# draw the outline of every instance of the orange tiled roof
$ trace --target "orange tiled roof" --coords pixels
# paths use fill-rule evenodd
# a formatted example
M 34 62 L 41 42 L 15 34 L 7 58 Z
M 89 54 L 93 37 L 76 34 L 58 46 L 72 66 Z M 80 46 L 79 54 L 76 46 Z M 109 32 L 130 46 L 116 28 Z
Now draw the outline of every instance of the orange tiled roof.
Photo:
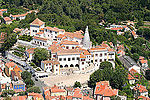
M 8 67 L 8 68 L 12 67 L 17 66 L 17 64 L 13 62 L 9 62 L 4 65 Z
M 135 88 L 134 89 L 134 90 L 138 90 L 140 93 L 149 91 L 142 85 L 138 84 L 137 84 Z
M 91 53 L 89 53 L 86 49 L 83 53 L 85 54 L 83 55 L 91 55 Z
M 115 50 L 111 48 L 108 48 L 109 53 L 110 52 L 114 52 Z
M 48 27 L 43 28 L 46 29 L 57 32 L 62 31 L 66 31 L 64 29 L 60 29 L 55 27 L 50 27 L 46 26 Z
M 80 58 L 86 58 L 86 56 L 85 55 L 81 53 L 80 56 Z
M 37 48 L 29 48 L 31 49 L 27 49 L 26 52 L 28 52 L 30 55 L 30 53 L 34 53 L 34 50 Z
M 142 63 L 147 63 L 147 60 L 140 60 L 141 63 L 144 64 Z
M 109 87 L 109 81 L 101 81 L 96 83 L 95 93 L 93 94 L 99 94 L 103 96 L 112 96 L 117 95 L 118 91 L 117 89 L 112 89 L 110 85 Z
M 73 33 L 69 32 L 65 32 L 64 36 L 65 35 L 67 37 L 73 38 L 77 38 L 81 39 L 85 37 L 81 34 Z
M 83 100 L 95 100 L 93 99 L 88 96 L 83 96 Z
M 78 42 L 65 40 L 66 41 L 63 41 L 59 44 L 63 45 L 61 44 L 68 45 L 79 45 L 79 43 Z
M 27 98 L 26 94 L 25 96 L 15 96 L 11 97 L 11 100 L 26 100 Z
M 138 95 L 138 100 L 150 100 L 150 98 L 149 97 L 139 96 Z
M 29 13 L 25 13 L 25 14 L 13 15 L 10 16 L 14 17 L 22 17 L 27 15 Z
M 53 65 L 60 64 L 59 61 L 55 60 L 54 61 L 52 60 L 46 60 L 41 62 L 45 64 L 52 63 Z
M 4 17 L 4 20 L 7 21 L 11 21 L 11 18 L 9 17 Z
M 74 49 L 63 49 L 59 51 L 58 50 L 57 55 L 67 55 L 80 54 L 80 52 L 78 50 Z
M 122 30 L 124 28 L 120 27 L 118 28 L 111 28 L 111 30 Z
M 132 35 L 135 36 L 137 34 L 133 31 L 132 30 Z
M 128 79 L 131 80 L 136 79 L 128 73 Z
M 52 93 L 61 92 L 66 92 L 66 90 L 64 89 L 59 89 L 55 84 L 54 86 L 50 88 Z
M 43 41 L 47 41 L 47 39 L 46 38 L 42 38 L 40 37 L 34 36 L 34 40 L 35 39 Z
M 56 37 L 58 38 L 62 38 L 66 35 L 60 34 Z
M 37 18 L 29 25 L 36 25 L 40 26 L 46 23 L 42 21 L 41 20 Z
M 107 49 L 103 47 L 104 48 L 92 48 L 89 50 L 94 51 L 100 51 L 107 50 Z
M 144 60 L 144 57 L 143 56 L 139 56 L 139 60 Z
M 82 98 L 83 96 L 81 92 L 81 89 L 77 88 L 74 90 L 73 97 L 76 98 Z
M 134 69 L 132 68 L 129 72 L 133 75 L 136 73 L 139 73 Z
M 42 95 L 41 94 L 32 92 L 33 93 L 28 93 L 28 96 L 33 96 L 34 100 L 36 100 L 38 98 L 42 98 L 40 99 L 44 100 Z
M 0 11 L 7 11 L 7 9 L 0 9 Z
M 39 33 L 35 33 L 38 35 L 45 33 L 43 32 L 37 32 Z

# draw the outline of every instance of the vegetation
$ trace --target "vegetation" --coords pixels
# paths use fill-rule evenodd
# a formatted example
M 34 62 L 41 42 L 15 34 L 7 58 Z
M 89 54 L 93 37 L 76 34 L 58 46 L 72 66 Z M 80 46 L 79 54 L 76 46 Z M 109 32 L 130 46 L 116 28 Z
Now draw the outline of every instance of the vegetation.
M 110 68 L 112 67 L 112 63 L 108 62 L 109 61 L 105 61 L 100 64 L 100 68 L 98 69 Z
M 37 93 L 41 93 L 40 88 L 35 86 L 29 88 L 28 87 L 27 92 L 32 93 L 32 92 Z
M 31 36 L 27 35 L 21 35 L 21 37 L 20 35 L 18 39 L 21 40 L 29 42 L 33 39 Z
M 29 71 L 25 71 L 21 73 L 21 76 L 25 83 L 27 88 L 32 87 L 34 84 L 33 80 L 30 78 L 32 77 L 31 73 L 27 72 Z
M 13 96 L 15 93 L 15 91 L 11 90 L 3 90 L 1 96 L 3 97 L 7 97 L 9 95 Z
M 33 62 L 38 66 L 40 66 L 42 60 L 45 60 L 49 57 L 48 52 L 46 49 L 42 48 L 36 48 L 34 51 L 33 58 L 34 58 Z
M 75 82 L 73 87 L 76 88 L 78 87 L 81 88 L 81 86 L 80 82 L 77 81 Z
M 11 52 L 15 55 L 21 57 L 23 57 L 24 54 L 16 51 L 13 51 L 15 52 Z
M 145 75 L 147 80 L 150 80 L 150 70 L 146 70 L 146 71 Z
M 112 88 L 116 88 L 121 90 L 124 88 L 122 88 L 127 81 L 127 74 L 126 70 L 121 68 L 117 67 L 114 69 L 113 70 L 112 66 L 108 66 L 110 67 L 104 67 L 103 71 L 102 69 L 101 71 L 100 69 L 96 71 L 92 74 L 91 73 L 90 78 L 88 82 L 88 86 L 94 89 L 96 84 L 96 82 L 102 81 L 106 81 L 106 80 L 110 82 L 110 86 L 111 84 Z M 106 61 L 105 63 L 107 63 Z

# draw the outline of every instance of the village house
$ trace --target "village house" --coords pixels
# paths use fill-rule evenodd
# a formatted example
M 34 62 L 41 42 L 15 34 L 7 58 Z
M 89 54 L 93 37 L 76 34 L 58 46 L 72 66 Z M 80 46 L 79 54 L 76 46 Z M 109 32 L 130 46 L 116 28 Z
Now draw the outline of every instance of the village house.
M 27 96 L 27 100 L 44 100 L 43 96 L 41 95 L 43 94 L 36 93 L 32 92 L 34 93 L 28 93 Z
M 128 78 L 129 84 L 134 84 L 135 83 L 135 79 L 132 75 L 128 73 Z
M 144 57 L 140 56 L 139 59 L 139 61 L 143 69 L 146 70 L 148 69 L 148 63 L 147 59 L 146 61 Z
M 11 24 L 12 22 L 11 18 L 7 17 L 4 17 L 4 23 L 7 24 Z
M 0 9 L 0 12 L 5 13 L 7 13 L 7 9 Z
M 11 19 L 13 20 L 17 20 L 17 19 L 21 20 L 26 18 L 26 15 L 29 13 L 25 13 L 25 14 L 14 15 L 10 14 Z
M 27 60 L 30 61 L 33 59 L 33 55 L 34 51 L 36 48 L 30 48 L 25 51 L 25 52 L 27 56 Z
M 60 63 L 56 60 L 44 60 L 46 61 L 41 61 L 41 68 L 46 72 L 50 72 L 56 74 L 54 75 L 59 75 L 60 73 Z
M 133 88 L 134 92 L 134 96 L 136 97 L 141 96 L 148 97 L 148 91 L 145 86 L 138 84 L 137 83 L 134 89 Z
M 112 89 L 110 85 L 109 86 L 109 81 L 99 81 L 101 82 L 97 82 L 96 85 L 94 93 L 94 96 L 96 100 L 111 100 L 110 97 L 113 96 L 118 96 L 118 89 Z
M 31 36 L 35 36 L 36 34 L 36 33 L 40 32 L 40 29 L 45 27 L 45 22 L 41 21 L 40 19 L 36 18 L 30 25 L 30 34 Z

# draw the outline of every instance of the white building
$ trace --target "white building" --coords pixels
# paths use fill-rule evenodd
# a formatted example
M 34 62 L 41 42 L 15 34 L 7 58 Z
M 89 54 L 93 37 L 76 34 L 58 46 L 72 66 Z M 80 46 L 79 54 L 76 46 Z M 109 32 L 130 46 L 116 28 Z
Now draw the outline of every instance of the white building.
M 25 19 L 27 14 L 29 13 L 24 13 L 26 14 L 14 15 L 10 14 L 10 16 L 12 20 L 16 20 L 18 18 L 20 20 Z
M 46 61 L 42 61 L 41 64 L 41 68 L 46 72 L 50 72 L 56 74 L 54 75 L 59 75 L 60 73 L 60 65 L 59 61 L 55 60 L 44 60 Z
M 35 36 L 37 32 L 38 33 L 40 30 L 40 29 L 45 27 L 45 22 L 41 21 L 40 19 L 36 18 L 30 25 L 30 34 L 31 36 Z

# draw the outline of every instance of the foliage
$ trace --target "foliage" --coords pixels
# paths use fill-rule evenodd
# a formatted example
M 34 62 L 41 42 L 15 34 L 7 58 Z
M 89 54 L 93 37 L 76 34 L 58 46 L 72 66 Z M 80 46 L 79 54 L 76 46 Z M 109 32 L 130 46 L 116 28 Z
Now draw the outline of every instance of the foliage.
M 28 78 L 26 80 L 25 78 L 25 83 L 27 88 L 32 87 L 34 84 L 33 80 Z
M 27 92 L 32 93 L 32 92 L 37 93 L 41 93 L 40 88 L 35 86 L 29 88 L 28 87 Z
M 11 52 L 15 55 L 21 57 L 23 57 L 24 54 L 16 51 L 13 51 L 15 52 Z
M 25 71 L 21 73 L 21 76 L 25 83 L 27 88 L 28 88 L 34 85 L 34 83 L 32 79 L 30 78 L 32 77 L 31 73 L 27 72 L 29 71 Z
M 49 56 L 48 55 L 48 51 L 46 49 L 42 48 L 36 48 L 34 51 L 33 58 L 35 59 L 33 60 L 36 65 L 39 66 L 40 66 L 42 60 L 46 60 Z
M 112 68 L 112 63 L 107 61 L 100 63 L 100 69 L 108 68 Z
M 146 79 L 149 80 L 150 80 L 150 70 L 146 70 L 145 75 Z
M 136 62 L 137 62 L 139 58 L 139 54 L 135 53 L 131 56 Z
M 12 97 L 15 93 L 15 91 L 11 90 L 3 90 L 1 96 L 3 97 L 7 97 L 8 95 L 12 95 Z
M 41 71 L 40 68 L 37 68 L 36 71 Z
M 81 88 L 81 86 L 80 82 L 77 81 L 75 82 L 73 87 L 76 88 L 78 87 Z
M 26 92 L 22 91 L 24 92 L 19 92 L 19 96 L 23 96 L 26 95 Z
M 31 79 L 31 75 L 32 77 L 31 73 L 30 73 L 27 71 L 23 71 L 21 74 L 21 76 L 23 80 L 30 79 Z
M 107 67 L 106 67 L 102 70 L 100 70 L 100 69 L 96 71 L 92 74 L 91 73 L 90 78 L 88 82 L 88 86 L 94 89 L 96 84 L 96 82 L 102 81 L 106 81 L 106 80 L 110 82 L 110 86 L 111 84 L 112 88 L 116 88 L 122 90 L 122 86 L 127 82 L 127 74 L 126 70 L 118 67 L 114 69 Z
M 18 39 L 21 40 L 30 42 L 33 38 L 32 36 L 26 35 L 21 35 L 21 37 L 20 35 Z

